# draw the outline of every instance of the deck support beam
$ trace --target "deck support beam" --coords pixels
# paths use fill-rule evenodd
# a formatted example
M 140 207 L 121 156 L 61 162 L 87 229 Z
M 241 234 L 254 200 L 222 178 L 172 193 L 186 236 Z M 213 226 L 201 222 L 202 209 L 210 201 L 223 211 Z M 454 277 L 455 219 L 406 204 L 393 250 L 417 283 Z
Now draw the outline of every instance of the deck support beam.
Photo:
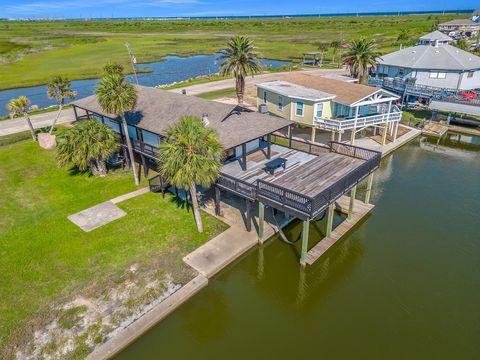
M 367 187 L 365 195 L 365 204 L 369 204 L 370 203 L 371 189 L 372 191 L 373 179 L 374 174 L 373 172 L 368 176 L 367 181 Z
M 301 265 L 305 266 L 306 264 L 306 257 L 308 250 L 309 231 L 310 223 L 310 219 L 308 219 L 303 221 L 302 236 L 301 253 L 301 257 L 300 261 Z
M 242 156 L 241 167 L 243 171 L 246 171 L 247 169 L 247 160 L 246 147 L 246 143 L 243 143 L 242 146 Z
M 327 220 L 326 237 L 330 237 L 333 229 L 333 222 L 335 206 L 335 203 L 333 203 L 329 205 L 327 212 Z
M 147 178 L 148 176 L 148 169 L 145 156 L 142 153 L 141 156 L 141 160 L 144 174 L 144 178 Z
M 341 142 L 342 140 L 342 133 L 340 130 L 338 133 L 338 142 Z
M 216 216 L 220 216 L 221 212 L 221 204 L 220 200 L 221 194 L 220 189 L 217 185 L 215 188 L 215 214 Z
M 288 128 L 288 135 L 289 143 L 288 147 L 291 148 L 292 146 L 292 128 L 291 124 Z
M 355 201 L 357 187 L 356 185 L 351 189 L 350 194 L 350 200 L 349 207 L 348 218 L 350 221 L 353 217 L 353 213 L 354 209 Z
M 315 142 L 316 136 L 316 128 L 313 126 L 311 129 L 311 141 L 314 142 Z
M 335 136 L 336 132 L 332 130 L 331 133 L 331 141 L 335 141 Z
M 388 124 L 387 124 L 383 127 L 382 138 L 382 145 L 385 145 L 386 144 L 386 140 L 388 132 Z
M 267 137 L 267 159 L 270 159 L 271 157 L 271 134 L 268 134 Z
M 251 232 L 252 226 L 252 222 L 251 205 L 251 201 L 247 199 L 245 200 L 246 210 L 246 230 L 249 232 Z
M 265 205 L 261 202 L 259 202 L 259 220 L 258 227 L 259 225 L 258 236 L 259 242 L 261 242 L 263 241 L 264 233 L 264 221 L 265 209 Z

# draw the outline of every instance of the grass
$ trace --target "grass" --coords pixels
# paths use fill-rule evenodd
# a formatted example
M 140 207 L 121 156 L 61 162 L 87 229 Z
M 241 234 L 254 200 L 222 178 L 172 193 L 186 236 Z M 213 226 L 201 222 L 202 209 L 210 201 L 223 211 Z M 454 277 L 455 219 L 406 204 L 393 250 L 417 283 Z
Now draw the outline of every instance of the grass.
M 180 258 L 226 228 L 225 224 L 203 213 L 205 233 L 197 234 L 191 212 L 181 209 L 170 195 L 163 200 L 160 195 L 151 193 L 118 204 L 128 214 L 123 218 L 88 233 L 84 232 L 66 218 L 69 215 L 135 189 L 130 172 L 117 171 L 104 178 L 97 178 L 58 167 L 55 160 L 55 152 L 43 150 L 31 140 L 0 147 L 0 190 L 2 197 L 0 204 L 0 271 L 2 277 L 0 293 L 0 349 L 5 349 L 7 345 L 17 343 L 31 331 L 31 325 L 48 319 L 52 304 L 66 297 L 74 296 L 83 289 L 115 278 L 133 263 L 147 265 L 158 258 L 163 251 L 173 253 L 179 268 L 183 266 Z M 78 313 L 64 315 L 64 326 L 69 326 Z M 178 268 L 163 269 L 174 275 Z
M 225 89 L 222 89 L 204 93 L 197 95 L 197 97 L 198 97 L 209 100 L 213 100 L 222 98 L 227 97 L 231 97 L 236 96 L 236 92 L 234 88 L 229 88 Z
M 61 75 L 76 79 L 81 79 L 98 77 L 105 62 L 109 60 L 120 62 L 128 68 L 128 58 L 124 44 L 128 40 L 139 62 L 157 61 L 164 55 L 185 55 L 212 53 L 222 49 L 227 38 L 236 34 L 244 34 L 253 38 L 259 50 L 264 57 L 276 59 L 286 59 L 300 62 L 303 52 L 317 50 L 319 42 L 326 43 L 336 40 L 348 41 L 360 37 L 375 38 L 384 54 L 401 46 L 396 39 L 401 29 L 409 29 L 410 39 L 403 44 L 411 43 L 420 35 L 430 31 L 436 23 L 458 18 L 465 18 L 465 14 L 423 14 L 421 15 L 388 16 L 328 17 L 284 18 L 173 20 L 157 21 L 153 20 L 37 21 L 0 21 L 0 52 L 10 55 L 0 66 L 0 89 L 43 84 L 53 75 Z M 333 62 L 333 50 L 329 49 L 324 58 L 325 63 Z

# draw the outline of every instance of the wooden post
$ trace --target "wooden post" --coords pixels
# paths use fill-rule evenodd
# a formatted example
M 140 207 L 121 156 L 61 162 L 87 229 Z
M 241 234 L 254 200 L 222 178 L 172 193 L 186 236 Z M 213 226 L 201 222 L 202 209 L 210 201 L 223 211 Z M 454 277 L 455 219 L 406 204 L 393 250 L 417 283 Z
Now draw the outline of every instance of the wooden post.
M 220 216 L 221 212 L 221 208 L 220 197 L 221 196 L 220 189 L 217 185 L 215 188 L 215 214 L 216 216 Z
M 288 131 L 289 143 L 288 147 L 291 148 L 292 146 L 292 130 L 290 125 L 288 128 L 289 129 Z
M 315 142 L 316 134 L 316 129 L 317 128 L 313 127 L 311 129 L 311 141 L 314 142 Z
M 386 144 L 386 140 L 388 131 L 388 122 L 383 128 L 382 141 L 382 145 L 385 145 Z
M 355 186 L 351 189 L 350 194 L 350 200 L 349 207 L 348 218 L 350 221 L 353 217 L 354 206 L 356 194 L 357 186 Z
M 394 123 L 394 127 L 393 142 L 395 143 L 397 138 L 398 132 L 399 121 L 398 121 Z
M 332 231 L 333 227 L 333 221 L 334 215 L 335 203 L 333 203 L 329 205 L 327 215 L 327 222 L 326 235 L 327 237 L 331 236 Z
M 267 159 L 270 159 L 271 157 L 271 134 L 268 134 L 267 137 Z
M 263 241 L 264 233 L 264 215 L 265 207 L 263 203 L 261 202 L 259 202 L 259 227 L 258 236 L 259 242 Z
M 77 109 L 75 105 L 73 105 L 73 109 L 75 118 L 75 121 L 78 121 L 79 120 L 78 117 Z
M 148 168 L 146 162 L 145 156 L 142 153 L 141 156 L 142 165 L 144 173 L 144 178 L 147 178 L 148 176 Z
M 373 178 L 374 174 L 373 172 L 368 176 L 367 181 L 367 187 L 365 195 L 365 204 L 369 204 L 370 200 L 371 193 L 373 182 Z
M 242 146 L 242 162 L 241 166 L 243 171 L 246 171 L 247 169 L 247 160 L 246 147 L 246 143 L 243 143 Z
M 309 233 L 310 220 L 308 219 L 304 221 L 303 222 L 302 236 L 301 257 L 300 262 L 302 266 L 306 265 L 305 259 L 308 251 L 308 247 Z
M 252 227 L 251 210 L 251 201 L 247 199 L 245 200 L 246 208 L 246 228 L 248 232 L 251 232 Z
M 331 141 L 335 141 L 335 131 L 332 130 L 331 133 Z
M 338 133 L 338 142 L 341 142 L 342 138 L 342 133 L 340 130 Z
M 354 145 L 355 141 L 356 130 L 357 126 L 357 121 L 359 113 L 359 106 L 356 106 L 355 115 L 354 124 L 354 128 L 352 130 L 351 137 L 350 141 L 351 145 Z

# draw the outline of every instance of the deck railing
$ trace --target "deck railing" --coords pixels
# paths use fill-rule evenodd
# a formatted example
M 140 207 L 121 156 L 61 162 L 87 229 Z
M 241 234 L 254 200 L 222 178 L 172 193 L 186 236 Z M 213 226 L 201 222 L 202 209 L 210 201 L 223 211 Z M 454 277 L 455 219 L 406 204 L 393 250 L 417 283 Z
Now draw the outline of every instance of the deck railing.
M 381 153 L 371 150 L 337 142 L 331 142 L 326 146 L 303 141 L 296 139 L 290 139 L 281 135 L 272 135 L 272 141 L 278 143 L 284 143 L 286 139 L 291 146 L 289 147 L 300 151 L 304 151 L 314 155 L 331 152 L 360 159 L 364 162 L 353 171 L 342 178 L 342 179 L 313 197 L 308 196 L 265 180 L 259 179 L 252 183 L 247 182 L 234 177 L 227 174 L 221 173 L 217 182 L 217 186 L 221 188 L 235 193 L 251 200 L 258 200 L 277 208 L 284 209 L 294 214 L 299 217 L 310 218 L 315 218 L 321 213 L 331 204 L 357 184 L 364 179 L 379 166 L 381 158 Z
M 133 150 L 138 153 L 146 156 L 151 158 L 155 160 L 158 159 L 158 147 L 148 144 L 139 140 L 131 139 L 132 145 Z M 127 146 L 126 144 L 126 140 L 124 136 L 122 136 L 121 139 L 121 145 L 125 147 Z
M 156 175 L 155 177 L 149 179 L 149 187 L 151 192 L 162 192 L 166 190 L 170 185 L 168 182 L 163 179 L 160 175 Z
M 329 130 L 337 131 L 341 131 L 364 127 L 383 124 L 400 121 L 402 116 L 402 112 L 396 107 L 392 107 L 391 112 L 368 116 L 364 117 L 360 117 L 351 119 L 330 119 L 315 117 L 314 120 L 314 125 L 319 128 Z

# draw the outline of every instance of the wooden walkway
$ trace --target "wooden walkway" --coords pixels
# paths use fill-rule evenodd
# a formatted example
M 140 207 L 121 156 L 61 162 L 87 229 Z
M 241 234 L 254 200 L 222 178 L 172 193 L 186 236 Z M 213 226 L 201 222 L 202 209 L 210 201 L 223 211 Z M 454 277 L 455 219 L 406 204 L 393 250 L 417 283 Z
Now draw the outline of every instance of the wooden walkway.
M 430 122 L 426 124 L 422 130 L 422 133 L 426 135 L 437 137 L 443 137 L 449 129 L 449 127 L 435 122 Z
M 368 214 L 373 209 L 374 205 L 370 204 L 366 204 L 359 200 L 356 199 L 352 220 L 346 219 L 332 231 L 331 236 L 324 238 L 309 250 L 305 259 L 306 264 L 311 265 L 317 260 L 331 247 L 346 234 Z M 341 213 L 348 214 L 350 198 L 344 195 L 337 202 L 336 210 Z

